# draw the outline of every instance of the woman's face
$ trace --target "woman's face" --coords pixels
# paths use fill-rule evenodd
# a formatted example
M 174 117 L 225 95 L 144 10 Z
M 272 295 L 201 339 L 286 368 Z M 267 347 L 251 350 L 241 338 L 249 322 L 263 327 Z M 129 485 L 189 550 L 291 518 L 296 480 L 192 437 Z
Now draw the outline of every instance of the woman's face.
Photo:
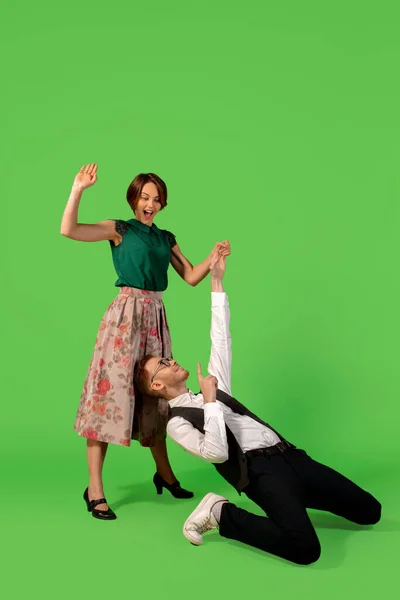
M 149 226 L 151 226 L 155 216 L 161 208 L 161 205 L 158 191 L 156 186 L 153 182 L 148 182 L 143 187 L 136 206 L 135 215 L 136 219 Z

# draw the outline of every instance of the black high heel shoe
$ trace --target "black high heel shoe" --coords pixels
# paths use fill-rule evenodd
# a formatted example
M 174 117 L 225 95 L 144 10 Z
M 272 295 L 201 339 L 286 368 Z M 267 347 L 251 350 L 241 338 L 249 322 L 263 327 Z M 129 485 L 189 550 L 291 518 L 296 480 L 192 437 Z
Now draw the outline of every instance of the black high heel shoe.
M 105 498 L 90 501 L 88 494 L 88 488 L 86 488 L 83 497 L 86 503 L 88 512 L 91 512 L 93 517 L 102 520 L 115 520 L 117 517 L 110 507 L 107 511 L 95 509 L 95 507 L 101 504 L 108 504 Z
M 194 495 L 193 492 L 188 491 L 180 487 L 179 481 L 174 482 L 173 484 L 169 484 L 156 472 L 153 478 L 153 482 L 156 488 L 158 496 L 163 493 L 163 488 L 169 491 L 174 498 L 185 499 L 193 498 Z

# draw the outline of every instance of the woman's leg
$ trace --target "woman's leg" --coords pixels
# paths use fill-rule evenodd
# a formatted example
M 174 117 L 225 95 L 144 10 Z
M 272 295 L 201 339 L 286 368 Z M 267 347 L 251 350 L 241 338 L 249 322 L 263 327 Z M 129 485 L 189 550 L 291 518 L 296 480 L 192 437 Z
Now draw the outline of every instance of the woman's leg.
M 89 500 L 96 500 L 104 497 L 103 483 L 102 478 L 102 471 L 105 458 L 108 447 L 108 443 L 89 439 L 87 439 L 87 455 L 89 474 L 90 479 L 88 488 Z M 104 511 L 108 509 L 108 505 L 103 503 L 95 507 L 98 510 Z
M 157 472 L 169 485 L 173 483 L 177 480 L 172 470 L 169 460 L 167 450 L 166 442 L 165 438 L 163 439 L 157 439 L 154 446 L 150 448 L 154 459 L 156 464 Z

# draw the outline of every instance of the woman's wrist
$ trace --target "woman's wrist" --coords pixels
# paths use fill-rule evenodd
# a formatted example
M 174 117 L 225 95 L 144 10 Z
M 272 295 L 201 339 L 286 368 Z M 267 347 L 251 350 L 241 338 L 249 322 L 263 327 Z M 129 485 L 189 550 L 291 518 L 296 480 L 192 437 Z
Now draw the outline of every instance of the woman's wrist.
M 81 197 L 84 190 L 80 185 L 74 183 L 71 190 L 71 196 L 72 194 L 77 197 Z

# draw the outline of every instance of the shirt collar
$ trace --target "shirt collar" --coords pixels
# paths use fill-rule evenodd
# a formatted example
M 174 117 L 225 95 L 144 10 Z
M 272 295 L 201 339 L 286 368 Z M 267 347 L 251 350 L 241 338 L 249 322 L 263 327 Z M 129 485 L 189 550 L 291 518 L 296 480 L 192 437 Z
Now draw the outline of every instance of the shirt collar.
M 180 406 L 187 406 L 191 404 L 192 402 L 196 397 L 196 395 L 190 390 L 189 390 L 183 394 L 180 395 L 169 401 L 169 405 L 172 409 L 173 408 Z
M 152 226 L 149 226 L 135 219 L 129 219 L 127 222 L 135 228 L 148 234 L 152 231 L 158 235 L 160 235 L 160 230 L 153 222 Z

